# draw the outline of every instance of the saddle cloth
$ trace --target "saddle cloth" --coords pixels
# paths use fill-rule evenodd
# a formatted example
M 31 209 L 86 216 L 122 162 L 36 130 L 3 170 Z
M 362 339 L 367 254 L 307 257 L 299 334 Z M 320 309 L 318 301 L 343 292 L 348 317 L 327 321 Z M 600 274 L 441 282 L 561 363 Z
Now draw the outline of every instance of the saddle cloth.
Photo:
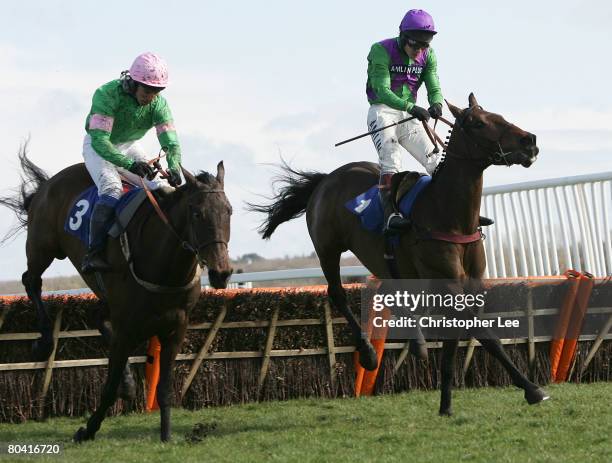
M 76 200 L 70 209 L 64 225 L 64 230 L 68 233 L 78 238 L 87 246 L 89 242 L 89 238 L 90 218 L 94 207 L 98 200 L 98 194 L 97 187 L 94 185 L 82 192 Z M 142 188 L 136 187 L 130 184 L 123 183 L 124 193 L 115 207 L 115 213 L 116 217 L 115 222 L 109 230 L 109 235 L 116 238 L 125 228 L 142 202 L 146 199 L 146 193 Z
M 363 228 L 369 231 L 382 234 L 384 226 L 384 214 L 383 209 L 378 192 L 378 185 L 374 185 L 363 193 L 345 203 L 345 207 L 354 214 L 359 217 Z M 408 172 L 400 178 L 399 176 L 392 189 L 392 194 L 398 193 L 402 195 L 397 205 L 399 210 L 405 218 L 409 218 L 413 206 L 420 193 L 428 186 L 431 181 L 431 176 L 425 175 L 421 175 L 417 173 Z M 408 186 L 404 193 L 406 180 L 414 182 L 413 186 Z

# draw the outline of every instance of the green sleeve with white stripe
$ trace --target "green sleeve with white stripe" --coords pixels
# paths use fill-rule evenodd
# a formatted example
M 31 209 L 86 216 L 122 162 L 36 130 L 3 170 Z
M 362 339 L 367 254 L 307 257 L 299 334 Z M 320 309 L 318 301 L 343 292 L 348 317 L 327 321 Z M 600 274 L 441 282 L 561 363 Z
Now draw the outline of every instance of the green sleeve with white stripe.
M 181 162 L 181 150 L 176 130 L 169 130 L 158 133 L 158 140 L 161 147 L 166 148 L 168 169 L 179 171 Z M 158 103 L 156 106 L 154 114 L 154 124 L 173 123 L 173 118 L 169 107 L 165 99 L 158 95 Z
M 127 169 L 133 164 L 133 161 L 118 150 L 113 144 L 110 139 L 112 133 L 99 129 L 86 129 L 91 138 L 92 142 L 92 148 L 105 160 L 117 166 Z M 92 107 L 89 115 L 97 114 L 114 118 L 118 103 L 114 93 L 108 89 L 108 84 L 97 89 L 92 99 Z

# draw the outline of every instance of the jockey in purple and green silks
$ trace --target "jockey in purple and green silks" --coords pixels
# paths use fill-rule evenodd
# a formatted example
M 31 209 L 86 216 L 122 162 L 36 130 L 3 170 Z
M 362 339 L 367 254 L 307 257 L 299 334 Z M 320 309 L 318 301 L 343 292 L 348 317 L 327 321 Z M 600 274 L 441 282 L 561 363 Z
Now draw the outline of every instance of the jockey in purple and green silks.
M 424 10 L 409 10 L 401 22 L 398 37 L 384 40 L 372 45 L 368 58 L 366 93 L 370 104 L 367 121 L 369 132 L 413 115 L 414 119 L 391 128 L 383 130 L 372 135 L 373 141 L 378 153 L 381 173 L 379 189 L 381 199 L 385 212 L 385 230 L 402 229 L 410 227 L 410 222 L 395 211 L 390 196 L 390 183 L 392 175 L 400 171 L 402 156 L 400 146 L 404 147 L 431 175 L 437 164 L 438 158 L 421 122 L 441 116 L 443 98 L 437 73 L 437 63 L 435 54 L 430 44 L 436 32 L 432 17 Z M 429 110 L 417 105 L 417 92 L 423 82 L 426 86 L 429 105 Z
M 86 167 L 98 189 L 99 198 L 91 216 L 89 247 L 80 271 L 85 274 L 97 271 L 107 271 L 110 267 L 103 257 L 107 230 L 114 217 L 114 208 L 122 193 L 121 176 L 138 185 L 140 177 L 152 189 L 170 185 L 174 187 L 181 183 L 180 169 L 181 151 L 170 110 L 164 97 L 159 94 L 168 84 L 168 72 L 166 62 L 158 55 L 148 52 L 137 56 L 129 71 L 123 72 L 121 78 L 103 85 L 94 92 L 91 109 L 87 118 L 85 127 L 87 134 L 84 141 L 83 152 Z M 158 177 L 152 180 L 146 178 L 153 175 L 153 170 L 147 162 L 147 156 L 138 141 L 155 126 L 160 144 L 166 151 L 169 177 L 167 181 Z

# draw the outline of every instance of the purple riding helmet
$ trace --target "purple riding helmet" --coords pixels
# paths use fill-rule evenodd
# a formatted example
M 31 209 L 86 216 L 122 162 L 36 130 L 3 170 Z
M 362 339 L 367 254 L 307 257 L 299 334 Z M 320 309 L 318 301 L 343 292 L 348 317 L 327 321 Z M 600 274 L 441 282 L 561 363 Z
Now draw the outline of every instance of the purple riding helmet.
M 422 31 L 429 32 L 433 34 L 437 34 L 432 16 L 424 10 L 416 9 L 412 9 L 406 13 L 400 24 L 400 32 L 411 31 Z

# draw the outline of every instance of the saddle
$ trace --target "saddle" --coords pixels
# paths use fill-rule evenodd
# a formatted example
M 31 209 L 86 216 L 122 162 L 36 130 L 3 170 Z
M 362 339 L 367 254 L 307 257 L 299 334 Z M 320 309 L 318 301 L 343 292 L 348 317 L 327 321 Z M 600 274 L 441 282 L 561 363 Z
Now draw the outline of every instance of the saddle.
M 422 191 L 427 187 L 431 180 L 431 177 L 422 173 L 410 171 L 406 171 L 395 174 L 392 178 L 391 189 L 391 196 L 394 200 L 396 210 L 402 213 L 404 217 L 409 218 L 414 203 Z M 362 225 L 365 229 L 379 234 L 383 234 L 384 222 L 384 217 L 383 208 L 378 195 L 378 184 L 374 184 L 373 186 L 363 193 L 345 203 L 345 207 L 354 214 L 359 217 Z
M 89 234 L 90 218 L 94 207 L 98 200 L 98 194 L 97 187 L 94 185 L 83 191 L 77 198 L 69 211 L 64 224 L 64 230 L 68 233 L 78 238 L 87 246 L 89 242 Z M 130 184 L 123 183 L 124 193 L 121 197 L 115 208 L 116 217 L 115 221 L 111 226 L 108 233 L 112 238 L 116 238 L 124 231 L 137 210 L 146 198 L 146 193 L 143 188 L 136 187 Z

